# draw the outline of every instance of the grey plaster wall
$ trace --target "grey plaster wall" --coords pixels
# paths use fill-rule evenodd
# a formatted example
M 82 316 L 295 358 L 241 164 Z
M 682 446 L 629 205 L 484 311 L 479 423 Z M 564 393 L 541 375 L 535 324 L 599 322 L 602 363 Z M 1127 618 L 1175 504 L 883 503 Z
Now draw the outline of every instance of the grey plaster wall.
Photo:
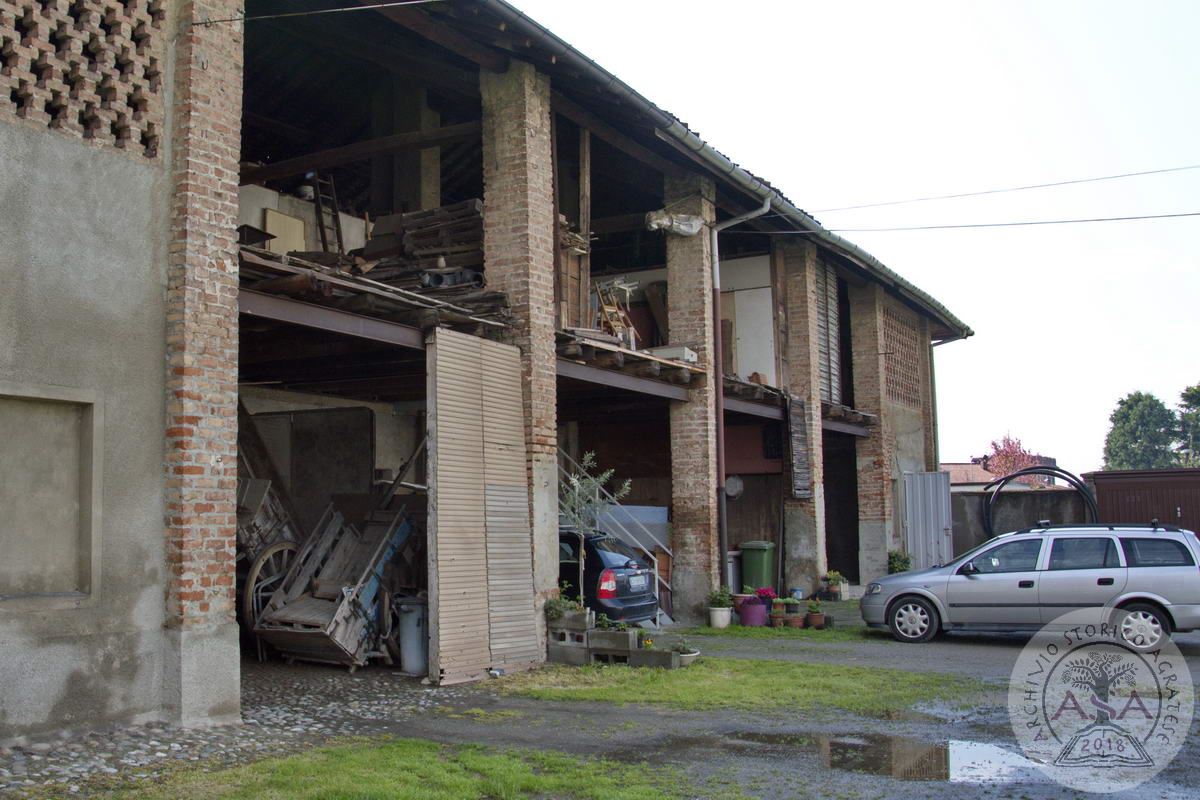
M 165 329 L 164 299 L 169 182 L 163 165 L 30 126 L 0 122 L 0 347 L 0 381 L 78 388 L 94 392 L 103 411 L 99 581 L 80 608 L 57 608 L 34 599 L 0 601 L 0 741 L 53 728 L 96 724 L 109 720 L 155 717 L 160 714 L 164 643 L 163 464 Z M 61 515 L 49 510 L 41 520 L 34 514 L 27 526 L 5 528 L 0 553 L 36 547 L 41 526 L 60 524 Z M 9 449 L 0 430 L 0 480 L 23 469 L 21 448 L 38 447 L 29 441 Z
M 1020 490 L 1005 489 L 993 507 L 993 528 L 995 534 L 1013 531 L 1035 524 L 1041 520 L 1049 520 L 1055 523 L 1072 523 L 1088 521 L 1083 500 L 1075 491 L 1067 489 Z M 983 524 L 983 504 L 984 492 L 952 492 L 951 499 L 954 555 L 960 554 L 989 539 Z

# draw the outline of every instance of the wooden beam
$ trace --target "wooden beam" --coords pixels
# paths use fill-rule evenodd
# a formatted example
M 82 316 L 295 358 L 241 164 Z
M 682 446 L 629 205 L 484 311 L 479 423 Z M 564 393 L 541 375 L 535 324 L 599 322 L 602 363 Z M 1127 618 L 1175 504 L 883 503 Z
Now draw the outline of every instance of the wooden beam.
M 496 50 L 479 43 L 449 26 L 438 21 L 420 9 L 397 6 L 376 9 L 380 14 L 448 50 L 491 71 L 501 73 L 508 69 L 509 58 Z M 378 0 L 357 0 L 362 5 L 373 5 Z
M 782 420 L 785 416 L 782 408 L 778 406 L 752 402 L 727 396 L 724 399 L 724 407 L 727 414 L 731 412 L 761 417 L 774 420 Z
M 417 150 L 452 142 L 482 136 L 482 122 L 474 121 L 427 130 L 406 132 L 363 141 L 265 165 L 243 169 L 241 176 L 241 184 L 258 183 L 303 174 L 311 170 L 322 170 L 367 159 L 373 156 L 410 150 Z
M 243 119 L 246 125 L 299 142 L 310 143 L 314 138 L 313 133 L 305 129 L 246 109 L 243 114 Z
M 687 387 L 591 366 L 564 359 L 557 359 L 557 373 L 560 378 L 567 378 L 654 396 L 663 397 L 673 400 L 687 401 L 691 398 Z
M 553 109 L 631 157 L 659 171 L 664 175 L 678 176 L 685 174 L 683 170 L 673 162 L 655 153 L 616 129 L 596 115 L 580 106 L 559 92 L 552 91 L 551 104 Z
M 317 25 L 310 21 L 296 21 L 287 25 L 267 23 L 274 32 L 328 52 L 361 60 L 395 73 L 417 78 L 426 86 L 465 97 L 478 98 L 480 94 L 477 77 L 448 63 L 438 63 L 377 41 L 375 36 L 360 37 L 348 35 L 329 25 Z
M 323 306 L 314 305 L 287 298 L 242 289 L 239 293 L 239 313 L 371 340 L 418 350 L 424 350 L 424 338 L 418 329 L 384 320 L 362 316 Z

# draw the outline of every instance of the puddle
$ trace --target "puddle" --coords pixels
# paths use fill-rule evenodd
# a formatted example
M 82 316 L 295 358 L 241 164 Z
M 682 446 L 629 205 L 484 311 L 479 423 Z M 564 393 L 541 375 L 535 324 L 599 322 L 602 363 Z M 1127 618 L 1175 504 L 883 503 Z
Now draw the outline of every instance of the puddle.
M 747 731 L 703 736 L 675 737 L 623 751 L 611 752 L 607 757 L 622 760 L 692 759 L 697 749 L 714 750 L 742 756 L 775 758 L 802 753 L 817 757 L 826 769 L 883 776 L 906 781 L 933 781 L 982 785 L 1045 783 L 1049 780 L 1038 768 L 1038 764 L 1016 752 L 994 744 L 963 740 L 931 741 L 877 734 L 845 735 L 751 732 Z

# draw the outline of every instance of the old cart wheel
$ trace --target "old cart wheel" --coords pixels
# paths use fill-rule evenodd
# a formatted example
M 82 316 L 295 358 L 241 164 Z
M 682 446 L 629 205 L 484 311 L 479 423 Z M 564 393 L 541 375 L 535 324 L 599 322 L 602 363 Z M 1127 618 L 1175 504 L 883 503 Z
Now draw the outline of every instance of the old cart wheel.
M 252 633 L 256 623 L 271 595 L 279 587 L 299 549 L 298 543 L 283 541 L 266 548 L 255 560 L 248 573 L 243 591 L 243 621 L 247 629 Z

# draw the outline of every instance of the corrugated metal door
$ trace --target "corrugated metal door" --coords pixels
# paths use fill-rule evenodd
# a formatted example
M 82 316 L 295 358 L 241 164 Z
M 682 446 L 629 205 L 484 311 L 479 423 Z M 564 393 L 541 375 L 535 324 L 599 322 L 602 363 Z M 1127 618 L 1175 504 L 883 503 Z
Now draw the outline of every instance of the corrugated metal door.
M 533 598 L 531 530 L 527 484 L 519 353 L 514 347 L 440 329 L 434 332 L 428 351 L 429 503 L 430 675 L 441 684 L 480 679 L 489 667 L 536 661 L 538 652 Z
M 937 564 L 946 564 L 952 557 L 952 528 L 950 498 L 950 475 L 946 472 L 904 473 L 904 515 L 908 553 L 914 570 L 929 568 Z

